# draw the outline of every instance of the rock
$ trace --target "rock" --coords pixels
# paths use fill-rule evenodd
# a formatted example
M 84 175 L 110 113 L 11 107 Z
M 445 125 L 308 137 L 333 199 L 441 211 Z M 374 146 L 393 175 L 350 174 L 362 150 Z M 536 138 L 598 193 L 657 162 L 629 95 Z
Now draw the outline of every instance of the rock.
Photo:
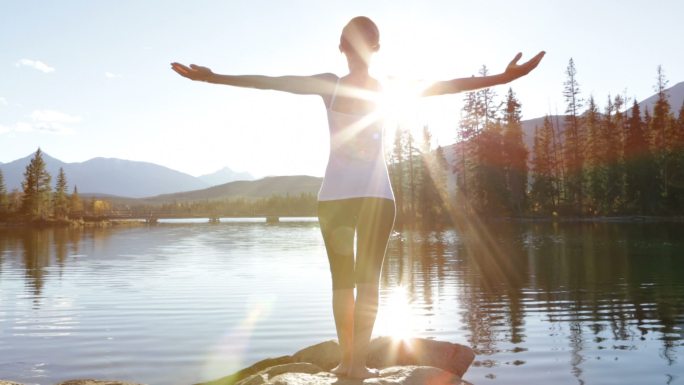
M 302 362 L 297 363 L 285 364 L 271 367 L 261 371 L 243 380 L 236 383 L 236 385 L 260 385 L 270 383 L 269 381 L 274 378 L 284 374 L 304 374 L 325 373 L 322 368 L 310 363 Z
M 367 366 L 374 368 L 384 368 L 394 366 L 414 365 L 436 367 L 462 377 L 476 356 L 471 348 L 461 345 L 447 342 L 431 340 L 420 338 L 414 338 L 407 340 L 399 340 L 388 337 L 380 337 L 374 339 L 370 342 L 367 360 Z M 292 356 L 296 362 L 308 362 L 316 365 L 327 371 L 339 364 L 340 354 L 338 343 L 331 340 L 308 347 L 299 351 Z
M 331 340 L 310 346 L 299 351 L 292 355 L 295 362 L 308 362 L 316 365 L 327 371 L 328 371 L 337 366 L 340 361 L 340 351 L 338 342 Z
M 214 381 L 204 383 L 204 385 L 358 385 L 470 385 L 461 378 L 474 359 L 474 353 L 470 348 L 453 343 L 416 338 L 408 340 L 395 340 L 389 337 L 381 337 L 371 340 L 367 362 L 369 367 L 382 369 L 379 377 L 363 380 L 358 380 L 340 377 L 328 372 L 340 362 L 340 351 L 337 342 L 330 340 L 302 349 L 293 355 L 263 360 L 233 374 Z M 128 382 L 81 379 L 66 381 L 56 385 L 140 385 Z M 0 380 L 0 385 L 22 385 L 13 381 Z
M 217 380 L 202 383 L 201 385 L 230 385 L 270 367 L 296 362 L 292 356 L 281 356 L 281 357 L 265 359 L 239 371 L 230 375 Z
M 460 376 L 464 374 L 475 358 L 474 352 L 466 346 L 442 341 L 430 340 L 422 338 L 412 338 L 408 340 L 399 340 L 388 337 L 379 337 L 371 341 L 367 361 L 368 367 L 381 368 L 392 366 L 407 365 L 429 366 L 442 369 Z
M 392 367 L 381 370 L 379 377 L 363 380 L 352 379 L 339 377 L 331 373 L 322 371 L 315 365 L 299 363 L 299 364 L 282 365 L 270 373 L 268 369 L 235 384 L 239 385 L 368 385 L 471 385 L 458 376 L 438 368 L 422 366 L 414 366 Z

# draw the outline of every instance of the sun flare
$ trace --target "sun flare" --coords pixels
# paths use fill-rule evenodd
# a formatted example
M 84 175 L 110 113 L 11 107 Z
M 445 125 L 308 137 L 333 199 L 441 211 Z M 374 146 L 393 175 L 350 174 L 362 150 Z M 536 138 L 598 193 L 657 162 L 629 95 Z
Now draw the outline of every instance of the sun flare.
M 418 82 L 412 81 L 405 81 L 397 79 L 390 79 L 384 83 L 383 89 L 378 96 L 378 111 L 385 121 L 386 127 L 390 128 L 402 126 L 407 127 L 420 126 L 418 119 L 418 105 L 424 86 Z
M 406 340 L 412 337 L 415 324 L 414 317 L 411 310 L 410 301 L 406 288 L 402 286 L 398 286 L 390 291 L 381 303 L 379 314 L 378 324 L 376 329 L 379 335 L 388 336 L 398 340 Z

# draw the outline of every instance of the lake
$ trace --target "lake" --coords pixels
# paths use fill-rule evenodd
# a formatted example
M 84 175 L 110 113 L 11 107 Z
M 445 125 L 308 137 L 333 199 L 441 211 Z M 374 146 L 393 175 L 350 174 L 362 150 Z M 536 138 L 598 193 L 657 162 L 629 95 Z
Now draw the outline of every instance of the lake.
M 330 302 L 331 285 L 324 247 L 316 220 L 303 218 L 269 225 L 262 220 L 227 220 L 211 225 L 204 220 L 170 221 L 150 226 L 35 230 L 0 228 L 0 378 L 30 384 L 51 384 L 73 378 L 121 379 L 156 385 L 185 385 L 222 377 L 264 358 L 287 355 L 312 344 L 336 338 Z M 684 384 L 684 224 L 611 223 L 555 224 L 476 224 L 467 230 L 415 231 L 394 232 L 381 278 L 381 303 L 374 335 L 417 336 L 465 344 L 475 349 L 478 357 L 463 378 L 475 384 Z

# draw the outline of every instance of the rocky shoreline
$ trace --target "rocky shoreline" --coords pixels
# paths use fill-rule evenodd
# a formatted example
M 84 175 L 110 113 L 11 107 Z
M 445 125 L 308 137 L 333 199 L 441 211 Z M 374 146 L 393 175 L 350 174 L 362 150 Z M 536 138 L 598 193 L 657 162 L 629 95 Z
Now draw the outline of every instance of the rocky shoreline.
M 355 385 L 363 384 L 368 385 L 472 385 L 461 378 L 473 362 L 475 355 L 471 348 L 461 345 L 447 342 L 417 338 L 405 340 L 396 340 L 389 337 L 381 337 L 371 340 L 367 362 L 369 367 L 379 369 L 380 373 L 379 377 L 364 380 L 360 380 L 338 377 L 328 371 L 338 364 L 340 355 L 338 343 L 331 340 L 307 347 L 289 356 L 265 359 L 226 377 L 196 385 Z M 85 379 L 64 381 L 56 385 L 142 385 L 128 382 Z M 15 382 L 0 380 L 0 385 L 23 385 Z

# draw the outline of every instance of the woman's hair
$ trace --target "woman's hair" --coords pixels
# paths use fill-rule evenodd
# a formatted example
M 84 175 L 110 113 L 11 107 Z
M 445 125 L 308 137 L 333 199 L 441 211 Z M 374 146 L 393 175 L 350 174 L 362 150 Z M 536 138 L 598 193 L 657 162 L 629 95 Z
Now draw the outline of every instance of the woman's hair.
M 357 16 L 350 20 L 344 28 L 340 38 L 340 50 L 343 52 L 348 52 L 359 51 L 359 48 L 364 48 L 373 52 L 379 50 L 379 31 L 375 23 L 370 18 L 363 16 Z

